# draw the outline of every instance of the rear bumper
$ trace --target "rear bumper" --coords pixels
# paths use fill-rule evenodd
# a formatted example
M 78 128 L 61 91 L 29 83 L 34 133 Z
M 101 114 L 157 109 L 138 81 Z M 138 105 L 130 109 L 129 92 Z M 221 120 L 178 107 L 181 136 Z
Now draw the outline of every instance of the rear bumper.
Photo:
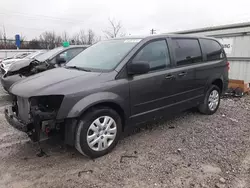
M 12 109 L 12 106 L 7 106 L 5 109 L 5 117 L 9 124 L 20 131 L 27 133 L 28 131 L 27 125 L 17 118 L 15 114 Z

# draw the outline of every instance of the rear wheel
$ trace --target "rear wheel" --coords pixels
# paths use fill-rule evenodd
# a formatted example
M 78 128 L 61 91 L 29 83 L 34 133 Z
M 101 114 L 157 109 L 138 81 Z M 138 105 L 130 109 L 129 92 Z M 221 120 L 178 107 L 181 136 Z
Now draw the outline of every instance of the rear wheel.
M 214 114 L 217 110 L 219 106 L 220 102 L 221 92 L 218 86 L 214 85 L 211 85 L 209 89 L 207 91 L 204 100 L 202 104 L 200 104 L 198 108 L 201 113 L 205 114 L 210 115 Z
M 80 119 L 76 132 L 76 136 L 75 145 L 76 149 L 82 154 L 94 158 L 102 156 L 110 152 L 114 148 L 118 141 L 122 130 L 122 126 L 121 119 L 117 112 L 112 109 L 105 107 L 100 107 L 94 109 L 90 111 Z

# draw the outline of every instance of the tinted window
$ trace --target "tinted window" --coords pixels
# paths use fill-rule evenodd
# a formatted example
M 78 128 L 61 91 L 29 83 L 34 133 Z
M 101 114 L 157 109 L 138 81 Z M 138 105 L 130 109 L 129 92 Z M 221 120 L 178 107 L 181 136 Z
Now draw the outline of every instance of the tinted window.
M 70 49 L 64 52 L 64 54 L 66 58 L 66 60 L 67 62 L 71 60 L 72 59 L 81 52 L 83 51 L 83 48 L 74 48 Z
M 95 44 L 88 48 L 83 51 L 69 62 L 66 66 L 75 66 L 86 69 L 99 71 L 106 70 L 110 70 L 114 69 L 127 54 L 133 47 L 141 41 L 141 39 L 114 39 L 116 40 L 111 40 L 101 41 Z
M 177 66 L 179 66 L 191 64 L 195 63 L 203 61 L 202 60 L 202 55 L 199 43 L 197 39 L 173 39 L 173 46 L 176 59 Z
M 148 44 L 141 49 L 137 54 L 133 60 L 134 61 L 145 61 L 149 63 L 151 71 L 161 69 L 163 69 L 169 66 L 170 66 L 170 61 L 169 54 L 166 42 L 165 40 L 158 40 L 160 41 L 155 41 Z
M 67 50 L 62 52 L 62 53 L 59 54 L 49 61 L 50 64 L 56 64 L 56 61 L 57 57 L 64 57 L 66 59 L 66 63 L 68 62 L 81 52 L 84 51 L 82 50 L 86 48 L 71 48 Z
M 206 39 L 201 39 L 204 49 L 204 53 L 205 52 L 207 57 L 207 61 L 210 61 L 222 59 L 224 57 L 223 52 L 223 50 L 221 46 L 217 41 Z

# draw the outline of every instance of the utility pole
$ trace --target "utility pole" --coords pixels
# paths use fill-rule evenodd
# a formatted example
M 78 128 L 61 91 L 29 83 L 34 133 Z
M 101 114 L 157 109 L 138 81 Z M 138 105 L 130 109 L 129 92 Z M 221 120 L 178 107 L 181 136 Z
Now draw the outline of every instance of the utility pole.
M 155 34 L 156 30 L 152 28 L 150 31 L 150 34 L 153 34 L 151 35 Z

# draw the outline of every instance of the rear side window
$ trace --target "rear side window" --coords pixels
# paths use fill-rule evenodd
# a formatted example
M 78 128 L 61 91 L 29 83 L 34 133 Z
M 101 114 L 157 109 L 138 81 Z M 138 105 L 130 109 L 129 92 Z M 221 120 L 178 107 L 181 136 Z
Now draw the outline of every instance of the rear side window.
M 224 58 L 225 57 L 224 55 L 222 46 L 216 41 L 214 40 L 204 39 L 202 39 L 200 40 L 203 45 L 204 51 L 205 55 L 206 53 L 207 61 L 219 60 Z
M 196 39 L 172 39 L 173 43 L 173 47 L 175 55 L 176 61 L 177 66 L 189 65 L 190 64 L 197 63 L 202 61 L 202 56 L 201 49 L 199 43 L 200 42 Z

